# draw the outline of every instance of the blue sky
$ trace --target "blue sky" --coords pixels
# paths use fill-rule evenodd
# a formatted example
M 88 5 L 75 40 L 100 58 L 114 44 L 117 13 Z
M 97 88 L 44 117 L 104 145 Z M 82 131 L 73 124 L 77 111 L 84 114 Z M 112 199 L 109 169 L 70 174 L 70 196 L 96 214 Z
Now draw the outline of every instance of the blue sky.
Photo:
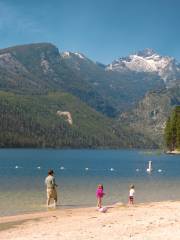
M 0 0 L 0 48 L 3 48 L 15 45 L 39 42 L 50 42 L 54 44 L 59 48 L 60 52 L 65 50 L 82 52 L 91 59 L 105 63 L 109 63 L 116 58 L 121 56 L 125 56 L 136 51 L 146 48 L 152 48 L 163 55 L 169 55 L 174 57 L 180 61 L 180 0 L 50 0 L 33 0 L 29 1 L 23 0 Z

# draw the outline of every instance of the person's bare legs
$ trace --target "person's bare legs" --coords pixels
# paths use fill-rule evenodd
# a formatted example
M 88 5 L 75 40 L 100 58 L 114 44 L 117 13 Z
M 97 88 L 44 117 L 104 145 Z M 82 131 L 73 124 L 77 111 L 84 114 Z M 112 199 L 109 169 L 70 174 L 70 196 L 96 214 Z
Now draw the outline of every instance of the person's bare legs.
M 102 199 L 101 198 L 97 198 L 97 207 L 100 208 L 102 207 Z
M 99 209 L 99 198 L 97 198 L 97 206 Z
M 102 198 L 100 198 L 100 209 L 102 206 Z
M 54 199 L 54 207 L 58 206 L 57 205 L 57 199 Z
M 47 207 L 49 207 L 50 203 L 50 198 L 47 198 Z
M 58 200 L 57 196 L 57 192 L 55 188 L 54 193 L 54 205 L 55 209 L 57 205 L 57 198 Z
M 130 197 L 129 198 L 129 202 L 128 200 L 129 205 L 133 205 L 134 203 L 134 199 Z

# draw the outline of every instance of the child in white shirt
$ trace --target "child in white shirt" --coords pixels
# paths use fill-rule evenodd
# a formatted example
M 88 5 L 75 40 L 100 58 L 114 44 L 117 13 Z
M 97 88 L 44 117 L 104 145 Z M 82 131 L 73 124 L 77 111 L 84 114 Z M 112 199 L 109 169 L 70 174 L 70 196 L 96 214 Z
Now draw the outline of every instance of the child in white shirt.
M 135 186 L 133 185 L 130 186 L 129 195 L 129 204 L 134 204 L 134 198 L 135 190 Z

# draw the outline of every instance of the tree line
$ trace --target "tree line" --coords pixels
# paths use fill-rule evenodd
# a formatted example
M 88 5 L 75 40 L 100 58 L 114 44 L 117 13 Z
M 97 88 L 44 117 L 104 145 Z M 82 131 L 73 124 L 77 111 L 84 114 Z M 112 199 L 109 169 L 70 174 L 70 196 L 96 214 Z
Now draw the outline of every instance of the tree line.
M 176 150 L 180 150 L 180 106 L 176 106 L 174 110 L 172 111 L 171 115 L 168 119 L 166 123 L 165 132 L 165 142 L 167 149 L 171 151 Z

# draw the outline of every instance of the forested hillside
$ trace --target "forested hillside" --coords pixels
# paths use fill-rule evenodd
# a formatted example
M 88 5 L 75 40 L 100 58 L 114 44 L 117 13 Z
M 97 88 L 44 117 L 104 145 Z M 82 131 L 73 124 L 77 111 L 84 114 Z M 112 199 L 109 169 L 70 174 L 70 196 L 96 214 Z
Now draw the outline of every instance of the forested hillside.
M 140 146 L 146 146 L 147 142 L 141 142 L 143 137 L 139 138 L 139 135 L 129 130 L 129 133 L 122 125 L 115 129 L 114 121 L 97 112 L 83 103 L 77 98 L 68 93 L 60 92 L 51 92 L 46 95 L 22 95 L 0 91 L 0 147 L 58 147 L 87 148 L 112 147 L 112 148 Z M 66 116 L 60 116 L 56 113 L 59 111 L 68 111 L 72 117 L 72 124 L 68 123 Z
M 176 150 L 180 150 L 180 106 L 176 106 L 171 115 L 167 121 L 166 123 L 165 132 L 165 143 L 167 148 L 171 151 Z
M 159 91 L 155 91 L 147 93 L 143 100 L 138 103 L 137 107 L 130 112 L 125 113 L 121 114 L 120 119 L 121 125 L 123 121 L 128 127 L 132 128 L 138 132 L 144 134 L 147 138 L 147 136 L 154 142 L 159 146 L 164 147 L 164 140 L 163 138 L 164 134 L 164 130 L 166 122 L 173 109 L 178 105 L 180 105 L 180 87 L 177 86 L 169 89 L 164 89 Z

